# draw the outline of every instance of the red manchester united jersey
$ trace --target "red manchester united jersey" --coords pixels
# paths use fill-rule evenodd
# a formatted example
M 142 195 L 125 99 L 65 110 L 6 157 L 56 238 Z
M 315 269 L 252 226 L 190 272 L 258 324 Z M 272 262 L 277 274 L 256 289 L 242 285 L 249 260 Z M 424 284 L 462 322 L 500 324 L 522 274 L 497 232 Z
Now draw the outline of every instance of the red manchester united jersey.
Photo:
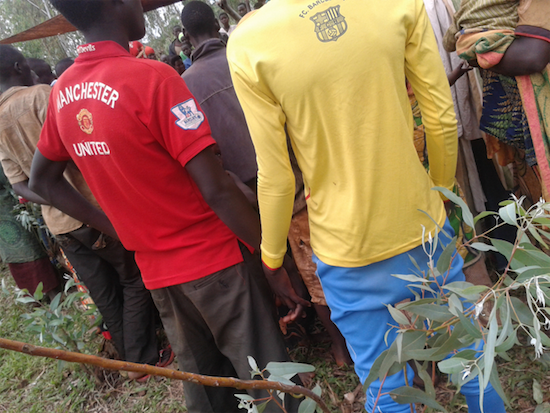
M 54 86 L 51 94 L 47 117 L 38 146 L 41 153 L 50 160 L 57 161 L 73 160 L 80 169 L 98 201 L 113 224 L 125 247 L 136 252 L 136 258 L 147 288 L 155 289 L 197 279 L 243 261 L 237 238 L 207 205 L 194 182 L 183 166 L 201 151 L 214 143 L 207 120 L 183 81 L 171 67 L 163 63 L 133 57 L 117 43 L 106 41 L 78 47 L 79 56 Z

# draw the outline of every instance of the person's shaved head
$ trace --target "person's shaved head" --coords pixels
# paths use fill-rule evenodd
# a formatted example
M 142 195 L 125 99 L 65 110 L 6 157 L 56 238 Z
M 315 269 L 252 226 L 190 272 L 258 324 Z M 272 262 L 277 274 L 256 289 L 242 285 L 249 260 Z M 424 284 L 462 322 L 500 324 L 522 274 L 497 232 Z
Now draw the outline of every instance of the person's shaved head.
M 50 0 L 51 4 L 72 24 L 79 30 L 86 30 L 93 26 L 101 17 L 103 9 L 104 3 L 103 1 L 95 0 Z
M 74 59 L 72 58 L 67 58 L 60 60 L 55 66 L 55 71 L 57 76 L 59 77 L 65 71 L 73 64 L 74 64 Z
M 0 45 L 0 88 L 3 92 L 12 86 L 30 86 L 34 84 L 32 77 L 30 68 L 25 58 L 21 52 L 12 46 L 8 45 Z
M 191 1 L 184 6 L 181 16 L 182 25 L 189 36 L 194 36 L 209 35 L 213 32 L 217 32 L 218 28 L 218 24 L 214 13 L 211 7 L 207 4 L 200 1 Z
M 25 59 L 21 52 L 15 48 L 9 45 L 0 44 L 0 82 L 4 82 L 6 78 L 10 77 L 12 75 L 14 68 L 15 62 L 22 63 Z
M 31 69 L 36 73 L 39 78 L 39 82 L 45 84 L 51 84 L 56 77 L 53 73 L 51 67 L 47 62 L 42 59 L 34 58 L 28 58 L 27 61 Z

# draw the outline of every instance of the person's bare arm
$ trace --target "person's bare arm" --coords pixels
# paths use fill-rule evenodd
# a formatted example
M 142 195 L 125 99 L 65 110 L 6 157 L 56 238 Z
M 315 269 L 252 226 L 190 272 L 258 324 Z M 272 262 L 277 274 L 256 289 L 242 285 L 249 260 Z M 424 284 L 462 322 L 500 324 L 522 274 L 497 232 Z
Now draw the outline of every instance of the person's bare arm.
M 448 80 L 450 86 L 453 86 L 459 78 L 461 78 L 464 74 L 473 69 L 472 65 L 471 67 L 467 62 L 462 62 L 462 64 L 454 69 L 451 73 L 447 75 Z
M 90 203 L 70 185 L 63 175 L 67 162 L 58 162 L 52 161 L 42 155 L 38 149 L 37 149 L 34 155 L 29 183 L 28 182 L 29 189 L 45 199 L 50 204 L 72 217 L 95 228 L 103 233 L 112 237 L 118 240 L 118 236 L 113 226 L 105 214 Z
M 210 148 L 206 148 L 188 162 L 185 167 L 198 187 L 203 197 L 207 203 L 223 222 L 243 241 L 258 250 L 260 242 L 260 227 L 258 214 L 254 210 L 243 193 L 236 185 L 232 178 L 224 171 L 217 158 L 213 153 Z
M 230 16 L 238 23 L 240 21 L 241 17 L 227 2 L 227 0 L 219 0 L 218 2 L 218 6 L 223 10 Z
M 12 185 L 13 190 L 17 195 L 22 197 L 29 201 L 39 204 L 49 205 L 49 202 L 34 192 L 30 190 L 28 184 L 28 180 L 19 182 Z
M 503 75 L 512 77 L 532 74 L 542 72 L 546 66 L 550 63 L 550 42 L 541 39 L 518 36 L 512 43 L 506 51 L 501 61 L 490 69 L 495 72 Z

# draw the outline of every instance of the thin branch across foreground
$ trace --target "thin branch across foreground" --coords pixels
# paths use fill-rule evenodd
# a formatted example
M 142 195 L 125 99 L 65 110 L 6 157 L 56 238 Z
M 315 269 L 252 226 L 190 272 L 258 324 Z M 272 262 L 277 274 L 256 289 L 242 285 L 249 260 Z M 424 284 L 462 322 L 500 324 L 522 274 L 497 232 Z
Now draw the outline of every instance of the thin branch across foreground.
M 96 356 L 73 352 L 36 346 L 26 343 L 0 338 L 0 348 L 19 352 L 34 356 L 38 356 L 79 363 L 98 366 L 110 370 L 119 370 L 137 372 L 143 373 L 196 383 L 201 385 L 213 387 L 232 387 L 236 389 L 250 389 L 275 390 L 287 393 L 303 395 L 310 398 L 316 402 L 325 413 L 331 413 L 322 399 L 310 390 L 298 385 L 287 385 L 279 382 L 258 380 L 242 380 L 234 378 L 208 376 L 185 372 L 144 364 L 140 364 L 103 358 Z

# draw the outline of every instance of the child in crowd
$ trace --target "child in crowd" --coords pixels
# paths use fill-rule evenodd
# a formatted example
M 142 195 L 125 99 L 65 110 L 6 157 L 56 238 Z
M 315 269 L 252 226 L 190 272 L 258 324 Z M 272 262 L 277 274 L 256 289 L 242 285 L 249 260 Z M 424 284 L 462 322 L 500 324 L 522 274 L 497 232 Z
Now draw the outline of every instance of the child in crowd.
M 177 55 L 170 57 L 170 64 L 177 72 L 180 76 L 185 72 L 185 69 L 181 56 Z

